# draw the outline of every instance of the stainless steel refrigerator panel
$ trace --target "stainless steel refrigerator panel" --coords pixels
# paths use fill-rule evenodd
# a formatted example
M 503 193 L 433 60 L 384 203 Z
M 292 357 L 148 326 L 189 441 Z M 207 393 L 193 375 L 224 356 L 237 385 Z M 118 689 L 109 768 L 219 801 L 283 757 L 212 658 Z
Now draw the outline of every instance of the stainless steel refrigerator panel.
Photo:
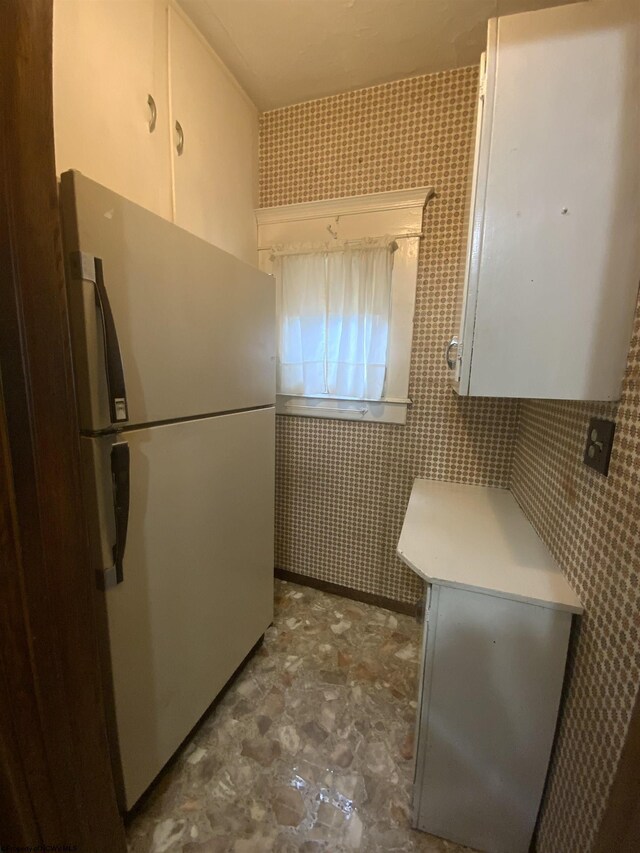
M 132 806 L 168 760 L 269 625 L 273 610 L 274 412 L 272 408 L 127 431 L 114 441 L 129 447 L 130 503 L 122 582 L 105 591 L 115 711 L 127 810 Z M 95 494 L 90 503 L 94 557 L 98 570 L 111 559 L 116 536 L 111 469 L 113 436 L 83 439 Z
M 66 172 L 61 178 L 61 201 L 74 355 L 82 430 L 91 432 L 108 429 L 115 423 L 144 424 L 274 404 L 275 396 L 275 289 L 272 277 L 125 199 L 76 172 Z M 109 404 L 109 384 L 117 368 L 120 355 L 127 397 Z

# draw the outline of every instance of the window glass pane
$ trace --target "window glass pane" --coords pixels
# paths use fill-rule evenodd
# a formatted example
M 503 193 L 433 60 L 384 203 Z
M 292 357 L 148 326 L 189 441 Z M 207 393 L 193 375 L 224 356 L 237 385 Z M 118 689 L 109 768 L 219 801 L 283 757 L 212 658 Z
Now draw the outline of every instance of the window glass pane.
M 327 343 L 327 381 L 329 393 L 337 396 L 378 399 L 383 395 L 388 343 L 392 266 L 392 254 L 389 247 L 374 248 L 350 248 L 342 252 L 330 253 L 328 258 L 329 316 Z
M 345 248 L 345 250 L 281 256 L 275 259 L 274 268 L 278 284 L 279 342 L 279 393 L 314 395 L 380 399 L 384 391 L 389 329 L 393 256 L 389 246 Z
M 324 253 L 309 254 L 277 257 L 274 267 L 278 285 L 279 337 L 279 376 L 278 389 L 281 393 L 294 394 L 326 394 L 325 371 L 326 345 L 326 267 Z

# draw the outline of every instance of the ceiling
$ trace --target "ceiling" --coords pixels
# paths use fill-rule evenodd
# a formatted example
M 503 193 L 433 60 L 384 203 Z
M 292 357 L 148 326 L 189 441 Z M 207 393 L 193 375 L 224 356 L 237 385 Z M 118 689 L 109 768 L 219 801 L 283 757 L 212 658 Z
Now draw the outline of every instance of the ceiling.
M 478 63 L 485 44 L 487 19 L 494 16 L 563 4 L 573 0 L 177 0 L 261 111 L 407 77 Z

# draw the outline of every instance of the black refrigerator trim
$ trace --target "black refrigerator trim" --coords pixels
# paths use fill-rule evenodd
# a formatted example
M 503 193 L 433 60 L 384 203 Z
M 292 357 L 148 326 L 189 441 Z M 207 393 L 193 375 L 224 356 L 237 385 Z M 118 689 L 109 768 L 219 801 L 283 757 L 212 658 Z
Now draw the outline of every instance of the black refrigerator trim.
M 70 256 L 71 271 L 74 278 L 93 282 L 103 330 L 104 353 L 110 415 L 112 424 L 121 423 L 128 420 L 128 416 L 124 372 L 116 328 L 105 284 L 102 259 L 82 252 L 73 252 Z
M 111 472 L 112 476 L 116 539 L 113 549 L 113 553 L 115 576 L 115 584 L 119 584 L 124 580 L 123 563 L 127 537 L 130 499 L 130 452 L 128 442 L 116 442 L 111 449 Z

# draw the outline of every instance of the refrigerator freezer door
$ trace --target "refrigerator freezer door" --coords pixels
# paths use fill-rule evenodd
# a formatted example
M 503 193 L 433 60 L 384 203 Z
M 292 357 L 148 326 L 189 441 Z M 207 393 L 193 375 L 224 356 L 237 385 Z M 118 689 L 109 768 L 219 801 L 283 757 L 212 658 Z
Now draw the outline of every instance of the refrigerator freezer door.
M 227 253 L 125 199 L 74 171 L 62 174 L 60 189 L 74 357 L 78 391 L 81 430 L 92 432 L 108 429 L 124 417 L 113 417 L 114 401 L 109 406 L 108 361 L 105 352 L 105 305 L 111 310 L 126 384 L 126 402 L 120 410 L 130 425 L 147 424 L 274 404 L 275 396 L 275 286 L 272 278 Z M 92 280 L 94 259 L 100 259 L 104 286 L 104 299 L 97 300 L 97 286 Z
M 115 531 L 111 469 L 111 444 L 125 440 L 129 446 L 130 504 L 122 582 L 99 594 L 106 607 L 112 684 L 126 809 L 131 807 L 165 764 L 272 621 L 273 593 L 274 412 L 272 408 L 128 431 L 123 437 L 82 438 L 88 488 L 95 568 L 100 570 L 113 559 Z

